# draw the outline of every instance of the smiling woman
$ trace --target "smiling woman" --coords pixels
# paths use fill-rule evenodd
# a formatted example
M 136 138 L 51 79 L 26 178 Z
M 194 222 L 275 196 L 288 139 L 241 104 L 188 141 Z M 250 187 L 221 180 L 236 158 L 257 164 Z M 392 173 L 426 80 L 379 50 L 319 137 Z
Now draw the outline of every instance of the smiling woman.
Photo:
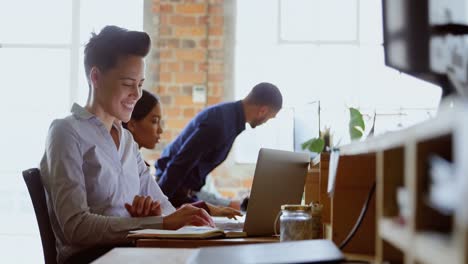
M 141 96 L 142 85 L 144 80 L 144 62 L 143 58 L 148 54 L 150 45 L 150 38 L 146 33 L 134 31 L 128 31 L 115 26 L 107 26 L 101 31 L 99 35 L 94 34 L 90 41 L 86 46 L 85 51 L 85 70 L 90 91 L 86 107 L 88 111 L 97 115 L 109 130 L 116 119 L 120 121 L 127 122 L 130 120 L 131 114 L 136 103 Z M 112 45 L 108 45 L 110 41 L 115 43 Z
M 75 103 L 68 117 L 54 120 L 50 127 L 44 155 L 40 165 L 41 179 L 45 187 L 51 225 L 57 242 L 58 263 L 88 263 L 112 248 L 127 242 L 126 236 L 130 230 L 149 228 L 168 229 L 177 229 L 186 225 L 214 225 L 207 211 L 188 205 L 175 209 L 153 179 L 129 131 L 122 128 L 121 122 L 129 122 L 134 107 L 141 96 L 144 77 L 144 57 L 149 53 L 150 39 L 146 32 L 131 31 L 115 26 L 107 26 L 98 34 L 93 34 L 85 49 L 84 61 L 90 92 L 85 108 Z

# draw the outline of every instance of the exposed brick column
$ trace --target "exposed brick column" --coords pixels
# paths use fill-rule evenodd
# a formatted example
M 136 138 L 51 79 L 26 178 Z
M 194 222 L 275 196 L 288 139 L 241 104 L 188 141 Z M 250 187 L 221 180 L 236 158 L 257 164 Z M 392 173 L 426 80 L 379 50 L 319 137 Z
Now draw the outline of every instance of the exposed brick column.
M 208 54 L 208 59 L 207 57 L 208 65 L 208 105 L 216 104 L 221 102 L 224 89 L 224 82 L 225 78 L 224 73 L 224 40 L 225 42 L 224 33 L 224 13 L 222 0 L 211 0 L 208 7 L 208 48 L 207 46 Z
M 233 44 L 235 1 L 230 0 L 145 0 L 145 29 L 151 36 L 153 43 L 152 52 L 147 61 L 147 84 L 151 84 L 150 89 L 161 97 L 163 105 L 166 127 L 162 141 L 155 151 L 144 151 L 144 156 L 147 161 L 152 162 L 158 158 L 162 149 L 173 139 L 177 136 L 190 119 L 206 106 L 233 99 L 233 90 L 232 76 L 224 74 L 226 70 L 232 71 Z M 215 180 L 216 186 L 223 195 L 231 197 L 244 197 L 251 185 L 254 166 L 250 165 L 237 165 L 231 157 L 213 173 Z M 207 89 L 207 104 L 193 104 L 192 99 L 192 87 L 196 84 L 206 85 Z M 230 53 L 225 54 L 225 50 Z
M 152 160 L 158 158 L 161 150 L 173 139 L 177 136 L 185 125 L 204 107 L 221 102 L 223 97 L 224 85 L 224 37 L 223 0 L 194 0 L 190 1 L 164 0 L 153 0 L 151 13 L 154 32 L 150 32 L 153 41 L 152 54 L 147 62 L 153 82 L 152 91 L 159 95 L 163 104 L 164 117 L 166 123 L 162 141 L 154 152 L 145 155 Z M 208 95 L 206 104 L 192 103 L 192 86 L 198 84 L 206 86 Z

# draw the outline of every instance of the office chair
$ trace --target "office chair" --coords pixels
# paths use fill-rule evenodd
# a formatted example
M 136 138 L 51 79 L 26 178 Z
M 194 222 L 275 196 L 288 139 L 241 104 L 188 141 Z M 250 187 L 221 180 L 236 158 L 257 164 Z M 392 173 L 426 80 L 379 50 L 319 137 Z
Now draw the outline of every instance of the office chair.
M 51 227 L 46 201 L 44 188 L 40 176 L 40 172 L 37 168 L 34 168 L 23 171 L 23 177 L 28 189 L 34 209 L 39 228 L 44 256 L 45 264 L 55 264 L 57 263 L 56 259 L 57 255 L 55 244 L 56 240 L 53 231 Z

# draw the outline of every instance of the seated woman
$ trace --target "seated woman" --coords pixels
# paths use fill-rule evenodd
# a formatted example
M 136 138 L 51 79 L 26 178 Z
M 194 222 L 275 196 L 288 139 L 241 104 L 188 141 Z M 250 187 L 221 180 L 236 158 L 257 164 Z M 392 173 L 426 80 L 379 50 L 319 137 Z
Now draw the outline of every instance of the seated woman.
M 84 51 L 84 64 L 89 86 L 89 96 L 85 107 L 74 104 L 68 117 L 53 121 L 49 129 L 44 155 L 40 163 L 41 179 L 45 187 L 48 210 L 52 228 L 56 237 L 58 263 L 88 263 L 103 254 L 106 250 L 97 250 L 128 242 L 125 238 L 130 230 L 147 228 L 176 229 L 186 225 L 206 226 L 215 226 L 206 210 L 189 205 L 185 205 L 175 210 L 152 177 L 140 154 L 138 147 L 129 131 L 122 129 L 121 122 L 128 122 L 136 103 L 142 95 L 142 85 L 144 81 L 144 58 L 148 53 L 151 45 L 149 36 L 143 32 L 130 31 L 114 26 L 107 26 L 98 34 L 93 34 Z
M 150 92 L 143 89 L 142 96 L 135 106 L 130 121 L 126 123 L 121 124 L 130 131 L 139 147 L 139 148 L 143 147 L 149 149 L 153 149 L 159 141 L 163 131 L 161 123 L 162 115 L 161 105 L 158 98 Z M 228 208 L 228 206 L 235 209 L 240 209 L 240 203 L 239 201 L 222 198 L 213 194 L 202 190 L 203 194 L 201 197 L 203 197 L 209 209 L 210 214 L 214 215 L 232 217 L 239 214 L 239 212 Z

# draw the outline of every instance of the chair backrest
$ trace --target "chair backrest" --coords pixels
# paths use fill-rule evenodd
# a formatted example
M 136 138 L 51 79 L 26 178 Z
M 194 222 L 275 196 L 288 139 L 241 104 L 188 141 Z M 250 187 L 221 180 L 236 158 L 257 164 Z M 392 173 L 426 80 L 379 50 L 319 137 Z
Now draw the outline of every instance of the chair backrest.
M 56 240 L 50 223 L 50 218 L 49 218 L 44 188 L 41 179 L 40 172 L 37 168 L 33 168 L 28 170 L 23 171 L 23 177 L 28 189 L 31 198 L 35 213 L 39 228 L 42 244 L 44 256 L 45 264 L 55 264 L 57 263 L 56 259 L 57 255 L 55 244 Z

